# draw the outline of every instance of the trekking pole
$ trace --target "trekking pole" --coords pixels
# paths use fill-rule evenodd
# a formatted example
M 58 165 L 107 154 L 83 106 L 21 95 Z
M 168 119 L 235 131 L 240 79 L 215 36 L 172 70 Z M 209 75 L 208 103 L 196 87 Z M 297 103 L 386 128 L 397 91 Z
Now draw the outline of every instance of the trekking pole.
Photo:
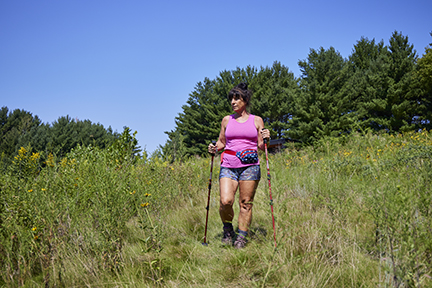
M 264 139 L 265 151 L 266 158 L 267 172 L 267 176 L 269 188 L 270 203 L 271 209 L 273 226 L 274 234 L 274 240 L 275 248 L 277 247 L 276 238 L 275 223 L 273 206 L 273 202 L 271 188 L 271 178 L 270 174 L 268 157 L 267 144 L 268 139 L 266 138 Z
M 211 153 L 211 161 L 210 174 L 208 188 L 208 199 L 206 209 L 207 210 L 206 217 L 205 231 L 204 238 L 204 242 L 201 244 L 205 246 L 207 246 L 208 245 L 206 241 L 207 235 L 207 227 L 208 223 L 209 209 L 210 197 L 212 181 L 212 175 L 213 169 L 214 157 L 217 152 L 217 147 L 215 153 Z M 216 141 L 212 141 L 212 144 L 215 145 L 216 143 Z

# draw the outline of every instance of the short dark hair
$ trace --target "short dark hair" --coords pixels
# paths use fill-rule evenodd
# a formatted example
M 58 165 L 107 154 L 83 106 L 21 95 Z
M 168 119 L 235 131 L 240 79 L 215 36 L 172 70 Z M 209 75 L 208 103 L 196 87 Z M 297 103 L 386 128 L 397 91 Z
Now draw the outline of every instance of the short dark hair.
M 248 87 L 247 83 L 242 82 L 230 90 L 228 97 L 228 98 L 231 102 L 233 98 L 237 97 L 241 97 L 242 100 L 246 103 L 246 107 L 249 107 L 251 98 L 252 96 L 252 91 L 248 89 Z

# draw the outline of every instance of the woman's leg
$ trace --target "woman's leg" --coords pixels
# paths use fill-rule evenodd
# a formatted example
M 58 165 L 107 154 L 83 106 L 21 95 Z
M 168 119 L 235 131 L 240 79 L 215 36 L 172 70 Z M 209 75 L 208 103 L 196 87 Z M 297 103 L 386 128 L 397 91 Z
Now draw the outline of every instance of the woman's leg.
M 252 208 L 256 189 L 260 180 L 249 180 L 247 181 L 239 181 L 239 204 L 240 208 L 238 224 L 239 229 L 243 231 L 248 231 L 250 225 L 252 220 Z
M 238 187 L 238 182 L 232 179 L 224 177 L 220 179 L 220 206 L 219 211 L 221 219 L 223 223 L 232 223 L 234 215 L 233 206 L 236 191 Z

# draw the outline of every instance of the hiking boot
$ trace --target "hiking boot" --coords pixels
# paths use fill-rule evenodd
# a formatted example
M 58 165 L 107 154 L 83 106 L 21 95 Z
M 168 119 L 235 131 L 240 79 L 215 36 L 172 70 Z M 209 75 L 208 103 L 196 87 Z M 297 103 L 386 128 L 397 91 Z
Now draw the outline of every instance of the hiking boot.
M 237 249 L 241 249 L 244 248 L 247 242 L 246 238 L 242 235 L 238 235 L 234 243 L 234 247 Z
M 235 233 L 233 229 L 228 228 L 224 228 L 223 236 L 222 240 L 222 244 L 227 245 L 231 245 L 233 244 L 233 240 L 235 237 Z

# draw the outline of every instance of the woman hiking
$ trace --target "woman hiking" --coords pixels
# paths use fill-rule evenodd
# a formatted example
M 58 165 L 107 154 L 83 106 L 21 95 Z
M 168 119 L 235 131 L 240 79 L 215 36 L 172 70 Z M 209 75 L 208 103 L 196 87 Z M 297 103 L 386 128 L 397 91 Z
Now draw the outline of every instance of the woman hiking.
M 221 124 L 221 129 L 218 140 L 215 145 L 209 143 L 208 150 L 210 154 L 225 149 L 221 156 L 221 166 L 219 179 L 220 189 L 220 206 L 219 211 L 221 219 L 223 223 L 223 235 L 222 244 L 232 245 L 235 239 L 234 247 L 239 249 L 244 247 L 247 241 L 246 239 L 252 218 L 252 208 L 255 194 L 261 175 L 257 151 L 257 147 L 264 151 L 264 138 L 270 138 L 270 133 L 268 129 L 264 129 L 264 123 L 261 117 L 250 114 L 247 110 L 250 104 L 252 93 L 248 88 L 247 83 L 241 83 L 229 91 L 228 98 L 235 113 L 224 117 Z M 239 189 L 239 203 L 240 209 L 238 219 L 238 233 L 237 238 L 234 231 L 232 221 L 234 217 L 233 205 L 237 189 Z

